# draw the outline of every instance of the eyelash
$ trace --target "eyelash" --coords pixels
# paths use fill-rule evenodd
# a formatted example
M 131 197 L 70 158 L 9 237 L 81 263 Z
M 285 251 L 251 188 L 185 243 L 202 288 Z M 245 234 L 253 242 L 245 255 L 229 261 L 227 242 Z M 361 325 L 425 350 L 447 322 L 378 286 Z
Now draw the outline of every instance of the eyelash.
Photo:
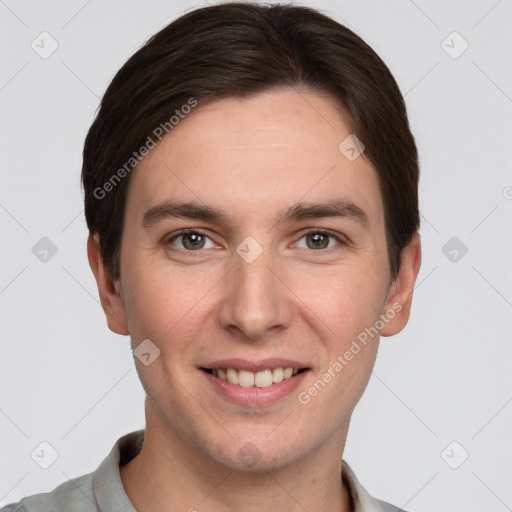
M 311 234 L 319 234 L 333 238 L 338 242 L 337 246 L 332 247 L 325 249 L 310 249 L 306 248 L 306 250 L 317 253 L 329 254 L 335 250 L 339 249 L 339 245 L 344 246 L 350 245 L 349 241 L 344 239 L 339 236 L 334 234 L 328 230 L 311 228 L 303 232 L 298 241 Z M 172 245 L 172 242 L 182 236 L 189 234 L 197 234 L 209 239 L 213 242 L 209 236 L 201 230 L 191 228 L 182 230 L 168 238 L 165 239 L 164 244 L 167 245 Z M 201 253 L 204 249 L 199 249 L 195 251 L 186 249 L 176 248 L 175 250 L 188 253 Z

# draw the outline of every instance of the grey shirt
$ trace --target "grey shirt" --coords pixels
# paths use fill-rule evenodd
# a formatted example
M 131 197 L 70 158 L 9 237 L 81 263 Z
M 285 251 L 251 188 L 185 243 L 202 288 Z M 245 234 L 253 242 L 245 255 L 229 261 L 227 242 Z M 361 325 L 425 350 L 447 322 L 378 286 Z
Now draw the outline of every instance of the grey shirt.
M 120 477 L 119 466 L 127 463 L 139 453 L 144 439 L 144 429 L 128 434 L 122 437 L 116 442 L 109 455 L 105 458 L 96 471 L 64 483 L 48 493 L 42 493 L 23 498 L 20 502 L 8 505 L 0 509 L 0 512 L 136 512 L 125 491 Z M 401 509 L 371 497 L 358 481 L 347 463 L 342 461 L 342 477 L 350 492 L 355 508 L 355 512 L 406 512 Z

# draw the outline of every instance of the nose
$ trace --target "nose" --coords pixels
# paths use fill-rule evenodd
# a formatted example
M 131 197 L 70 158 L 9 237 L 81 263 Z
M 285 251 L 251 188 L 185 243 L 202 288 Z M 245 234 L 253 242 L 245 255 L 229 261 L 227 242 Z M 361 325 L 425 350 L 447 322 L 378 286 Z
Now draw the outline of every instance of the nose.
M 235 253 L 233 264 L 234 266 L 225 278 L 223 296 L 218 312 L 220 325 L 240 338 L 254 341 L 273 335 L 290 325 L 292 310 L 291 290 L 286 286 L 285 272 L 284 267 L 277 262 L 270 251 L 265 251 L 250 263 Z

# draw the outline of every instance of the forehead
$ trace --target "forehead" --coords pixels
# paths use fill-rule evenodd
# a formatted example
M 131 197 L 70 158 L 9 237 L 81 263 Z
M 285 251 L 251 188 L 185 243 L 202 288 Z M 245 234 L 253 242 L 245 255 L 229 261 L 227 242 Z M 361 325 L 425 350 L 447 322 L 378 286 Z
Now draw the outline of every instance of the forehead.
M 189 200 L 218 206 L 236 213 L 238 221 L 253 219 L 255 214 L 274 220 L 276 211 L 300 201 L 311 203 L 342 197 L 358 204 L 375 222 L 382 213 L 382 205 L 376 172 L 363 155 L 351 162 L 338 147 L 350 134 L 350 130 L 340 107 L 332 98 L 310 92 L 284 89 L 266 92 L 247 98 L 231 98 L 219 99 L 195 108 L 141 161 L 132 173 L 127 202 L 128 215 L 142 216 L 147 209 L 159 203 L 170 200 Z

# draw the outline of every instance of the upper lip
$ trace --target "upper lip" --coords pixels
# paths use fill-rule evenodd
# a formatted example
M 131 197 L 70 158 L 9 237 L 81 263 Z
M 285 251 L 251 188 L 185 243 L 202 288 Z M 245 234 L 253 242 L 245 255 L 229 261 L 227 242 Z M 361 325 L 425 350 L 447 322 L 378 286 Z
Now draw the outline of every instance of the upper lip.
M 254 372 L 281 367 L 286 368 L 290 367 L 300 369 L 308 368 L 308 365 L 296 360 L 277 358 L 269 358 L 258 360 L 253 360 L 238 358 L 233 359 L 224 359 L 209 363 L 201 364 L 199 368 L 212 369 L 227 369 L 231 368 L 239 370 L 245 370 Z

